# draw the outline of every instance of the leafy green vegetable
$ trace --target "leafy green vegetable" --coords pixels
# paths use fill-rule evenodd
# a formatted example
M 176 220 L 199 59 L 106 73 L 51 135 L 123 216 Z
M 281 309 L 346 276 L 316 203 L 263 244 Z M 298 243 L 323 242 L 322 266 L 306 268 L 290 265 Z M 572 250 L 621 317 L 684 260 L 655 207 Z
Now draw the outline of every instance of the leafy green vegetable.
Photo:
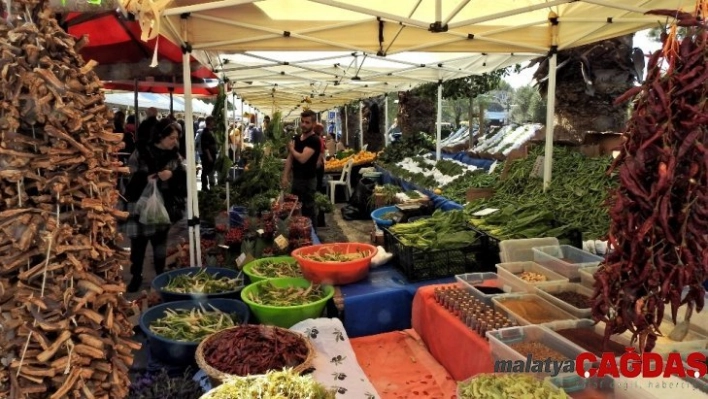
M 214 274 L 208 273 L 203 269 L 194 274 L 182 274 L 170 279 L 168 283 L 163 289 L 163 291 L 179 293 L 195 293 L 212 294 L 232 291 L 242 284 L 242 281 L 235 279 L 231 279 L 224 277 L 218 277 L 218 273 Z
M 571 399 L 562 389 L 558 389 L 540 381 L 529 375 L 517 374 L 486 374 L 474 377 L 470 380 L 458 383 L 459 399 L 491 399 L 514 398 L 537 399 Z
M 312 284 L 306 288 L 293 286 L 281 287 L 276 286 L 267 280 L 264 284 L 260 285 L 257 293 L 249 292 L 249 298 L 252 302 L 263 305 L 270 306 L 287 307 L 303 305 L 319 301 L 325 297 L 325 291 L 319 284 Z
M 326 388 L 321 384 L 313 379 L 311 375 L 301 376 L 291 370 L 272 371 L 263 376 L 247 378 L 234 378 L 226 381 L 221 385 L 205 394 L 201 399 L 232 399 L 263 398 L 312 399 L 335 399 L 335 392 Z
M 438 210 L 429 218 L 421 219 L 411 223 L 400 223 L 395 225 L 390 228 L 391 233 L 397 237 L 404 245 L 419 249 L 428 250 L 459 249 L 470 246 L 478 240 L 477 234 L 469 229 L 467 218 L 462 210 L 453 210 L 446 212 Z
M 168 309 L 165 312 L 165 316 L 154 321 L 149 327 L 152 332 L 162 337 L 176 341 L 185 342 L 199 342 L 203 339 L 212 334 L 235 325 L 240 322 L 238 315 L 234 314 L 232 315 L 222 312 L 212 306 L 212 311 L 206 311 L 204 308 L 188 310 L 180 309 L 176 310 Z
M 256 275 L 269 278 L 286 277 L 301 277 L 302 275 L 299 264 L 296 262 L 289 262 L 281 261 L 281 262 L 265 260 L 254 264 L 250 270 Z

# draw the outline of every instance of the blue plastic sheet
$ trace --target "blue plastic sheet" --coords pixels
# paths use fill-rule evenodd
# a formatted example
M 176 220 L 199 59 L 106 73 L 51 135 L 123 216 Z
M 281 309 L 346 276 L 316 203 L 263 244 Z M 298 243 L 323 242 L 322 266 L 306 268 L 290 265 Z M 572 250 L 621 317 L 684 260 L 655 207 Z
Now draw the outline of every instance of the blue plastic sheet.
M 470 165 L 487 170 L 489 170 L 494 161 L 490 160 L 474 158 L 470 157 L 464 152 L 453 154 L 441 153 L 441 157 L 444 159 L 452 159 L 461 162 L 465 164 Z M 435 156 L 435 153 L 430 153 L 434 156 Z
M 454 277 L 414 283 L 408 282 L 404 276 L 391 265 L 385 265 L 371 271 L 365 280 L 340 287 L 344 300 L 344 319 L 343 323 L 350 338 L 372 335 L 411 328 L 412 306 L 413 297 L 418 288 L 425 285 L 450 283 L 454 281 Z
M 447 211 L 455 209 L 463 209 L 463 206 L 442 196 L 434 194 L 432 191 L 418 187 L 418 186 L 412 183 L 394 176 L 388 171 L 378 166 L 376 166 L 377 171 L 382 173 L 381 177 L 383 184 L 391 184 L 400 186 L 406 191 L 413 190 L 417 190 L 427 195 L 433 202 L 436 209 L 440 209 L 444 211 Z
M 321 244 L 321 242 L 318 237 L 316 233 L 313 228 L 311 233 L 311 237 L 312 245 L 317 245 Z

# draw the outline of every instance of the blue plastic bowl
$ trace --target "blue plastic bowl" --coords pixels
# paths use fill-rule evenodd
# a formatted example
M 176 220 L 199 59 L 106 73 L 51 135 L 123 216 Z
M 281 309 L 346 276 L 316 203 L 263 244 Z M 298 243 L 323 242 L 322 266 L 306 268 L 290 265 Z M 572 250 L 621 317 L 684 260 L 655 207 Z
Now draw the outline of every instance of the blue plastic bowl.
M 395 223 L 391 220 L 380 219 L 381 216 L 392 211 L 397 213 L 398 209 L 396 206 L 389 206 L 374 210 L 371 214 L 371 218 L 374 220 L 378 227 L 382 228 L 391 226 Z
M 142 330 L 148 337 L 148 343 L 150 354 L 160 361 L 169 364 L 192 365 L 196 363 L 195 358 L 195 353 L 200 342 L 181 342 L 168 339 L 155 334 L 148 327 L 158 319 L 164 317 L 166 309 L 179 310 L 188 310 L 197 309 L 203 306 L 207 311 L 212 309 L 209 305 L 223 312 L 231 314 L 237 314 L 242 324 L 247 324 L 250 317 L 249 307 L 240 300 L 228 299 L 213 299 L 211 300 L 193 300 L 164 303 L 150 308 L 143 313 L 140 318 L 140 326 Z
M 243 276 L 239 277 L 240 283 L 231 290 L 224 292 L 211 294 L 191 293 L 179 293 L 164 291 L 164 287 L 168 284 L 171 279 L 177 276 L 187 274 L 193 275 L 203 269 L 210 274 L 218 274 L 219 277 L 225 277 L 231 279 L 238 277 L 239 272 L 235 270 L 225 268 L 209 267 L 204 268 L 194 267 L 188 268 L 178 269 L 163 273 L 153 279 L 151 285 L 154 290 L 157 291 L 164 302 L 185 301 L 198 299 L 201 300 L 221 298 L 234 299 L 240 299 L 240 292 L 244 286 Z

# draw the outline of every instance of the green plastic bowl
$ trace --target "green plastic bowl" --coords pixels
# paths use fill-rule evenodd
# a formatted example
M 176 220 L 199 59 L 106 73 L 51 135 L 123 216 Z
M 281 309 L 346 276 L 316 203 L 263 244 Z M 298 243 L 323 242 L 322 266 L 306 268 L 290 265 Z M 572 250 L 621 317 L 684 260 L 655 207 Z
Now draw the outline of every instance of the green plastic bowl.
M 256 283 L 265 280 L 271 279 L 272 278 L 264 277 L 253 273 L 253 268 L 259 265 L 268 261 L 273 262 L 285 262 L 295 264 L 299 264 L 295 258 L 288 256 L 281 256 L 279 257 L 268 257 L 255 260 L 250 262 L 243 267 L 243 273 L 247 275 L 251 283 Z
M 249 307 L 251 311 L 257 318 L 261 324 L 278 326 L 284 328 L 289 328 L 301 321 L 312 318 L 320 317 L 328 300 L 332 298 L 334 294 L 334 287 L 329 285 L 323 286 L 325 293 L 325 297 L 315 302 L 308 304 L 288 307 L 268 306 L 255 303 L 249 299 L 249 293 L 257 294 L 263 285 L 271 283 L 277 287 L 309 287 L 311 283 L 307 280 L 303 278 L 275 278 L 261 281 L 247 286 L 241 291 L 241 298 Z

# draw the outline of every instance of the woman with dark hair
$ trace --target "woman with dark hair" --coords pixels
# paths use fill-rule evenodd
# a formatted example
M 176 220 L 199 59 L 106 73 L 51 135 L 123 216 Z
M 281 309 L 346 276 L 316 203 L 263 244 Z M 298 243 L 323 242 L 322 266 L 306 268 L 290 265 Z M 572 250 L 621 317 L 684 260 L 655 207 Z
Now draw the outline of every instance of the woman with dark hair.
M 132 278 L 128 286 L 128 292 L 137 292 L 142 284 L 143 262 L 148 243 L 152 243 L 154 265 L 156 274 L 161 274 L 165 268 L 168 233 L 172 225 L 181 219 L 186 206 L 184 198 L 186 197 L 186 172 L 181 162 L 181 158 L 178 152 L 179 126 L 168 118 L 163 118 L 153 128 L 150 139 L 147 143 L 138 142 L 135 151 L 128 161 L 132 176 L 125 193 L 130 215 L 125 227 L 126 234 L 131 240 L 131 270 Z M 139 211 L 135 206 L 150 181 L 155 181 L 170 217 L 170 224 L 148 225 L 139 222 Z

